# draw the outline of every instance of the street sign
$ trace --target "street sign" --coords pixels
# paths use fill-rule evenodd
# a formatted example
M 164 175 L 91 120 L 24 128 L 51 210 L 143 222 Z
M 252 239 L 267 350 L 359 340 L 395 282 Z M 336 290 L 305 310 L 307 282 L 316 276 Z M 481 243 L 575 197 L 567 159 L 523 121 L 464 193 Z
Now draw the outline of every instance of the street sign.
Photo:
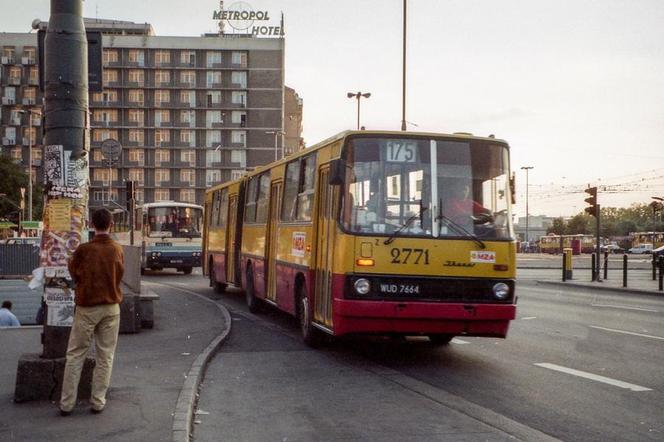
M 114 160 L 118 159 L 122 151 L 122 146 L 119 141 L 110 138 L 102 141 L 101 147 L 102 155 L 107 159 Z

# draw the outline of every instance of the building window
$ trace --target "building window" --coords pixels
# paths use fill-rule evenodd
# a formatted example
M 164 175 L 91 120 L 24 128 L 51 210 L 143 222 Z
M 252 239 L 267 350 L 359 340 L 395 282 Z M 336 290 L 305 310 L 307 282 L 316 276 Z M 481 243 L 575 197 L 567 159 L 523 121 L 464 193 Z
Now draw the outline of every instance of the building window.
M 131 109 L 130 111 L 129 109 L 128 117 L 130 122 L 140 124 L 138 125 L 143 125 L 144 119 L 144 112 L 143 110 L 135 109 Z
M 235 65 L 246 66 L 247 62 L 247 53 L 245 52 L 234 51 L 233 53 L 232 51 L 232 64 Z
M 157 149 L 155 152 L 155 164 L 157 165 L 161 165 L 165 163 L 169 163 L 170 161 L 170 152 L 169 150 L 161 149 Z
M 184 50 L 186 51 L 181 51 L 180 56 L 180 62 L 182 65 L 195 66 L 196 62 L 196 58 L 195 53 L 194 51 L 188 51 Z
M 233 111 L 231 115 L 232 115 L 232 123 L 237 124 L 243 125 L 246 124 L 246 112 L 244 111 Z
M 118 51 L 113 49 L 104 49 L 102 55 L 102 61 L 104 66 L 106 66 L 110 63 L 114 63 L 118 62 L 119 56 Z
M 222 111 L 206 111 L 206 127 L 212 127 L 213 124 L 217 124 L 222 123 L 221 112 Z
M 181 71 L 180 74 L 180 81 L 182 84 L 186 84 L 191 86 L 195 86 L 196 82 L 196 78 L 195 71 Z
M 180 114 L 180 122 L 183 123 L 191 123 L 195 121 L 195 111 L 181 111 Z
M 37 67 L 30 67 L 29 70 L 29 76 L 28 80 L 29 84 L 38 84 L 39 78 L 39 68 Z
M 157 201 L 168 201 L 170 197 L 170 193 L 168 189 L 155 189 L 154 196 L 154 200 Z
M 155 52 L 155 63 L 157 66 L 169 64 L 171 59 L 170 56 L 170 52 L 165 50 L 159 50 Z
M 188 90 L 184 90 L 180 91 L 180 102 L 184 104 L 189 104 L 191 108 L 195 106 L 195 96 L 194 91 Z
M 136 163 L 141 166 L 144 165 L 144 150 L 142 149 L 130 149 L 128 153 L 128 160 L 131 162 Z
M 180 179 L 181 183 L 186 184 L 193 186 L 195 183 L 195 170 L 193 169 L 183 169 L 181 170 L 180 171 Z
M 246 166 L 246 151 L 244 150 L 232 150 L 231 153 L 231 162 L 234 163 L 240 163 L 241 168 Z
M 98 168 L 93 170 L 93 180 L 98 182 L 109 183 L 109 177 L 114 181 L 118 181 L 118 169 Z
M 34 64 L 36 61 L 36 48 L 32 47 L 24 47 L 23 52 L 23 60 L 22 60 L 24 64 Z
M 164 124 L 170 123 L 170 111 L 168 110 L 156 110 L 155 113 L 155 124 L 156 126 L 160 126 Z
M 23 104 L 26 105 L 32 105 L 36 104 L 36 88 L 30 87 L 23 89 Z M 34 116 L 33 118 L 33 124 L 34 122 Z
M 137 64 L 140 66 L 144 66 L 144 52 L 143 50 L 131 49 L 133 50 L 129 50 L 128 57 L 128 62 Z
M 93 120 L 102 124 L 107 125 L 111 123 L 116 123 L 118 120 L 118 110 L 114 109 L 96 109 L 93 113 Z
M 206 65 L 208 68 L 215 67 L 214 65 L 217 64 L 217 65 L 222 63 L 222 56 L 221 52 L 217 51 L 208 51 L 206 54 L 207 59 L 207 63 Z
M 103 159 L 103 155 L 101 149 L 92 149 L 92 151 L 93 161 L 98 162 L 102 161 Z
M 156 90 L 155 93 L 155 106 L 157 107 L 170 102 L 170 91 L 168 90 Z
M 242 146 L 242 147 L 246 147 L 246 131 L 232 131 L 231 134 L 231 142 L 234 144 L 238 144 Z
M 129 70 L 128 73 L 128 81 L 131 83 L 135 83 L 141 86 L 145 85 L 144 84 L 144 72 L 143 70 L 139 70 L 133 69 L 135 70 Z
M 233 91 L 232 94 L 232 103 L 234 104 L 238 104 L 244 106 L 246 106 L 246 101 L 247 96 L 245 91 Z
M 231 179 L 232 181 L 237 180 L 243 177 L 246 173 L 246 171 L 242 170 L 231 170 Z
M 155 133 L 155 145 L 159 146 L 163 143 L 166 143 L 170 141 L 170 131 L 168 130 L 156 130 Z
M 206 170 L 206 186 L 210 186 L 218 183 L 221 182 L 221 171 L 219 170 Z
M 180 192 L 180 201 L 184 202 L 193 203 L 195 202 L 195 190 L 193 189 L 181 189 Z
M 141 145 L 144 141 L 144 131 L 142 130 L 130 129 L 128 135 L 130 142 L 141 143 Z
M 144 190 L 142 189 L 135 189 L 135 198 L 137 203 L 141 203 L 144 202 Z
M 169 182 L 170 180 L 170 170 L 168 169 L 155 169 L 155 182 L 158 183 L 162 183 Z
M 129 173 L 128 176 L 130 181 L 135 181 L 142 185 L 144 184 L 144 171 L 143 169 L 139 169 L 131 168 L 133 169 L 129 169 Z
M 11 149 L 10 154 L 11 158 L 16 161 L 18 162 L 22 161 L 22 150 L 19 146 L 19 148 L 15 148 Z
M 221 163 L 221 151 L 219 150 L 206 150 L 206 167 L 212 167 L 213 163 Z
M 98 129 L 93 129 L 93 141 L 98 142 L 103 141 L 107 139 L 113 139 L 118 140 L 118 130 Z
M 143 105 L 144 103 L 144 92 L 143 90 L 135 89 L 130 89 L 128 95 L 128 99 L 130 103 L 135 104 Z
M 111 82 L 112 83 L 118 82 L 119 74 L 118 70 L 112 69 L 103 69 L 103 82 L 104 86 L 108 86 Z
M 216 104 L 220 104 L 222 98 L 221 91 L 207 91 L 206 98 L 207 96 L 207 106 L 210 107 Z
M 195 135 L 194 131 L 188 130 L 184 130 L 180 132 L 180 142 L 188 145 L 191 147 L 195 146 Z
M 170 71 L 158 70 L 155 73 L 155 83 L 158 85 L 166 85 L 170 83 Z
M 109 199 L 112 201 L 117 201 L 117 195 L 118 197 L 117 189 L 112 189 L 110 193 L 110 199 L 108 190 L 106 190 L 94 191 L 93 197 L 95 201 L 108 201 Z
M 236 85 L 242 88 L 246 88 L 247 86 L 247 76 L 246 72 L 243 72 L 233 71 L 231 75 L 231 81 L 233 85 Z
M 221 131 L 215 130 L 210 130 L 206 131 L 206 146 L 209 147 L 217 147 L 221 142 Z
M 221 72 L 217 71 L 208 71 L 206 74 L 206 86 L 209 88 L 216 86 L 220 87 L 222 82 L 222 76 Z
M 186 163 L 191 166 L 195 166 L 196 156 L 195 150 L 189 149 L 185 149 L 187 150 L 182 150 L 180 153 L 180 160 L 182 163 Z

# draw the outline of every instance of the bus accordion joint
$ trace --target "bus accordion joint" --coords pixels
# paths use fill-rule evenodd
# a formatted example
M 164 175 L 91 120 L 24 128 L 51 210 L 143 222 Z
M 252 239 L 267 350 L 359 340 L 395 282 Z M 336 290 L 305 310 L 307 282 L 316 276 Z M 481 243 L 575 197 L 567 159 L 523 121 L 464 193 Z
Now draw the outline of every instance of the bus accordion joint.
M 359 266 L 374 266 L 375 264 L 375 260 L 372 258 L 360 258 L 356 260 L 356 264 Z

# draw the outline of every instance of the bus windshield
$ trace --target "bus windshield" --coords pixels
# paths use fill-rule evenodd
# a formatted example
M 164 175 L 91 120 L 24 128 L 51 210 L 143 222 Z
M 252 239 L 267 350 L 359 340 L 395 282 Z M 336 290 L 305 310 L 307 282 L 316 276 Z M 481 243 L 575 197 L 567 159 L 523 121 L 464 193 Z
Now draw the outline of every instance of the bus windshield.
M 163 237 L 184 238 L 201 237 L 201 228 L 203 220 L 203 216 L 202 209 L 187 207 L 152 207 L 147 210 L 147 219 L 148 235 L 152 237 Z
M 360 137 L 351 139 L 343 152 L 346 163 L 345 195 L 343 200 L 342 221 L 345 230 L 356 233 L 397 236 L 422 236 L 440 238 L 451 237 L 475 237 L 483 239 L 510 239 L 514 237 L 511 222 L 511 198 L 509 178 L 509 156 L 507 146 L 496 142 L 414 138 L 379 138 Z

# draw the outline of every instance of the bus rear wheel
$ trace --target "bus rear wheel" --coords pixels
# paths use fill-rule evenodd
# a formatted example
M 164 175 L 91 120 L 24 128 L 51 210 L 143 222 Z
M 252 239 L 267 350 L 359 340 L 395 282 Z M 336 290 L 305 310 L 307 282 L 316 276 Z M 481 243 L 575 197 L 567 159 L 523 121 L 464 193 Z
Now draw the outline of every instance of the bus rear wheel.
M 313 326 L 311 318 L 311 308 L 303 285 L 298 291 L 298 307 L 297 314 L 302 336 L 303 342 L 308 346 L 314 348 L 318 347 L 322 342 L 321 332 Z
M 260 301 L 255 295 L 254 281 L 253 276 L 253 271 L 250 265 L 247 270 L 246 277 L 247 281 L 245 294 L 247 306 L 251 313 L 258 313 L 260 309 Z
M 433 334 L 428 336 L 431 344 L 435 346 L 441 346 L 448 345 L 454 337 L 454 335 L 448 334 Z
M 192 273 L 193 268 L 191 267 L 185 267 L 180 269 L 183 273 L 183 274 L 188 275 Z

